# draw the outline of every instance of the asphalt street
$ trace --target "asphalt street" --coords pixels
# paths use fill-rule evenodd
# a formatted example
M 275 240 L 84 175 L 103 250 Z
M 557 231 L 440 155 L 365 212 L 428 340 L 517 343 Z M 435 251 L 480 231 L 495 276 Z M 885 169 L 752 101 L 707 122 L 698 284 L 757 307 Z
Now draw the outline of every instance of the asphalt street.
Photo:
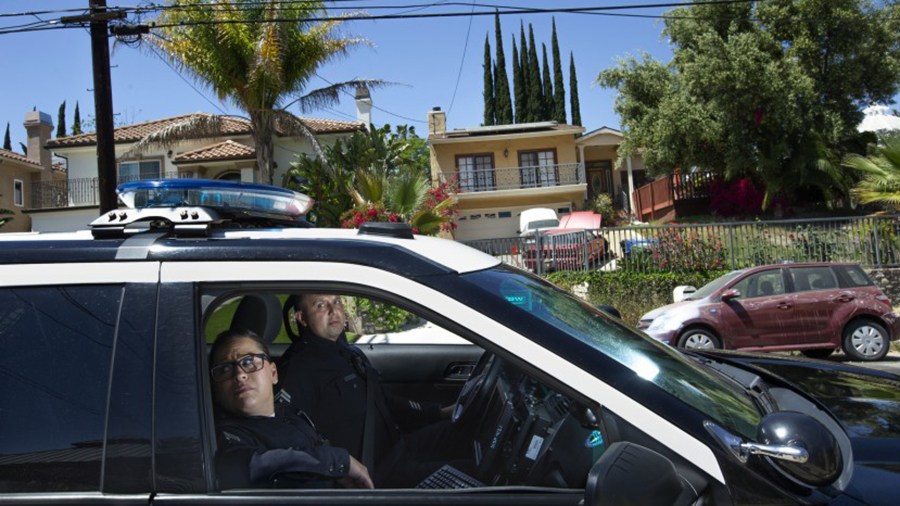
M 900 352 L 892 350 L 882 361 L 870 362 L 851 361 L 842 353 L 837 353 L 828 359 L 829 360 L 841 362 L 880 370 L 890 372 L 899 376 L 900 376 Z

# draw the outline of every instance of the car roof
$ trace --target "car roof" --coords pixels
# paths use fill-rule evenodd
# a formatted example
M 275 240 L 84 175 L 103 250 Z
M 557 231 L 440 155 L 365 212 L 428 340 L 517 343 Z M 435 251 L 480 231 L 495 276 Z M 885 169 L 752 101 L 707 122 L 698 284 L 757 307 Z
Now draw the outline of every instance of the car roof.
M 274 228 L 270 229 L 226 229 L 212 230 L 204 237 L 181 237 L 147 231 L 120 238 L 94 239 L 89 231 L 54 233 L 1 234 L 0 263 L 65 263 L 120 260 L 234 260 L 249 259 L 286 260 L 328 260 L 373 265 L 392 270 L 409 270 L 413 266 L 404 264 L 420 264 L 414 271 L 422 275 L 427 271 L 450 271 L 462 273 L 486 269 L 500 264 L 500 260 L 455 241 L 425 236 L 405 238 L 366 234 L 354 229 Z M 140 259 L 137 245 L 145 251 Z M 424 268 L 431 263 L 432 269 Z

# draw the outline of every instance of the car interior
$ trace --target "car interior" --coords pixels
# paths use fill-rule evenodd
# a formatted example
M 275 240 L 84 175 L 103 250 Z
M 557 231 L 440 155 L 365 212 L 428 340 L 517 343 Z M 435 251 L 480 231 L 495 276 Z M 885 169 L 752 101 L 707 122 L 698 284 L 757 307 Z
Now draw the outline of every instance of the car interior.
M 466 473 L 447 464 L 419 484 L 419 488 L 460 488 L 490 486 L 525 486 L 583 490 L 591 467 L 605 450 L 607 438 L 601 421 L 583 405 L 540 382 L 498 355 L 471 344 L 429 344 L 426 336 L 421 343 L 359 345 L 382 376 L 383 382 L 393 393 L 413 399 L 437 401 L 445 405 L 456 404 L 453 422 L 472 444 Z M 276 362 L 286 349 L 292 332 L 284 330 L 283 323 L 292 321 L 286 303 L 288 295 L 269 293 L 245 293 L 206 297 L 208 305 L 205 315 L 207 342 L 211 342 L 226 322 L 229 329 L 251 329 L 271 343 L 270 349 Z M 380 331 L 363 314 L 361 331 Z M 410 315 L 404 328 L 420 328 L 421 319 Z M 348 302 L 349 307 L 361 305 Z

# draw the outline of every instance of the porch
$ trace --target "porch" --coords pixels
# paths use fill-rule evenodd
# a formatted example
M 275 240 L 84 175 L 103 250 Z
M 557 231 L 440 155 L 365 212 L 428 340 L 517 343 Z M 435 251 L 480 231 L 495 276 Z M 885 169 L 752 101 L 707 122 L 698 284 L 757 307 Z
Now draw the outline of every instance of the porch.
M 663 177 L 635 189 L 632 196 L 635 216 L 638 220 L 645 222 L 651 221 L 666 222 L 685 216 L 693 215 L 705 212 L 709 204 L 709 194 L 710 184 L 718 178 L 717 174 L 710 172 L 700 172 L 684 174 L 676 170 L 675 174 Z

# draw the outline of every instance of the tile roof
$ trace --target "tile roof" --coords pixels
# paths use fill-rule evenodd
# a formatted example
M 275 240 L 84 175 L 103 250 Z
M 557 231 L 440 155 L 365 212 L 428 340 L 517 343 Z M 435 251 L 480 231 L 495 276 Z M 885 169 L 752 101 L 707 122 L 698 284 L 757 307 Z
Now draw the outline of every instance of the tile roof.
M 32 165 L 39 168 L 41 167 L 40 163 L 29 159 L 24 155 L 7 150 L 3 149 L 0 149 L 0 158 L 10 159 L 11 160 L 27 164 Z
M 225 141 L 184 153 L 177 156 L 172 160 L 174 164 L 218 161 L 233 160 L 255 160 L 256 156 L 255 149 L 229 139 Z
M 136 142 L 146 136 L 160 129 L 198 115 L 208 115 L 208 113 L 195 113 L 145 122 L 119 127 L 114 130 L 115 143 L 125 143 Z M 349 132 L 360 130 L 365 126 L 360 122 L 343 121 L 315 118 L 300 118 L 317 134 Z M 53 139 L 47 142 L 46 148 L 73 147 L 95 145 L 97 141 L 95 132 Z M 250 120 L 229 116 L 225 116 L 224 121 L 222 136 L 250 134 Z

